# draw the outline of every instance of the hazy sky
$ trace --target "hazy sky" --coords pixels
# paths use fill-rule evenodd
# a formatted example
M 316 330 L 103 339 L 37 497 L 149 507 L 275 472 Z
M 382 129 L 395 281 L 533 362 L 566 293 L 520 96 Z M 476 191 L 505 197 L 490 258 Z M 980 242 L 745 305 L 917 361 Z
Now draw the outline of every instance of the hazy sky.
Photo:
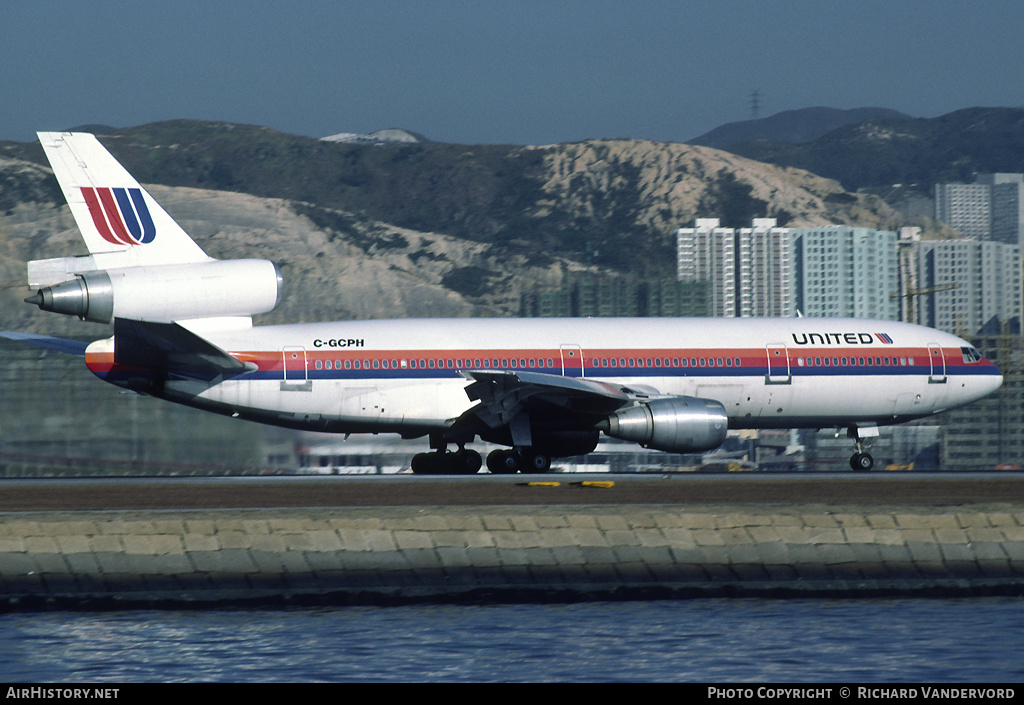
M 762 117 L 786 110 L 821 105 L 840 108 L 880 106 L 927 118 L 971 106 L 1024 106 L 1024 3 L 1019 0 L 631 0 L 291 0 L 284 2 L 225 0 L 122 1 L 0 0 L 0 139 L 31 141 L 36 130 L 57 130 L 89 123 L 128 126 L 179 117 L 263 125 L 308 137 L 402 126 L 440 142 L 542 144 L 590 138 L 626 137 L 684 141 L 726 123 L 750 118 L 750 93 L 759 90 Z

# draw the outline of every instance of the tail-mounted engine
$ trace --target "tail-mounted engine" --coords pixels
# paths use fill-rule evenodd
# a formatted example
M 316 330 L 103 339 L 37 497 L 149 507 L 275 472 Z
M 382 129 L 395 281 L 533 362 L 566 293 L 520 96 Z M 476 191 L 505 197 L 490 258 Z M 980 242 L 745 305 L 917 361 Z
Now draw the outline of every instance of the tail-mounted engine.
M 668 452 L 683 453 L 707 451 L 718 447 L 724 442 L 728 426 L 726 411 L 721 403 L 714 400 L 680 396 L 656 399 L 618 411 L 599 424 L 598 428 L 608 436 L 638 443 L 645 447 Z
M 25 299 L 43 310 L 65 314 L 100 323 L 110 323 L 115 318 L 157 321 L 174 321 L 202 318 L 250 316 L 268 312 L 279 303 L 282 290 L 282 279 L 279 267 L 267 260 L 213 260 L 198 263 L 142 266 L 76 271 L 77 257 L 31 262 L 29 272 L 30 285 L 39 286 L 36 295 Z

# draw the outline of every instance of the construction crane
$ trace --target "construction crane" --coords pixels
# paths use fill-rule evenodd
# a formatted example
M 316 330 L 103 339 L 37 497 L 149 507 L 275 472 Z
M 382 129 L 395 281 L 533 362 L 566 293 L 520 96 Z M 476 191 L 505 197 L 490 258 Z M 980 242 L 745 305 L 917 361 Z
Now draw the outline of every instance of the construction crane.
M 894 293 L 890 295 L 890 299 L 895 300 L 904 298 L 908 299 L 906 311 L 907 314 L 906 319 L 902 318 L 902 305 L 901 308 L 901 320 L 909 320 L 909 322 L 915 322 L 914 317 L 914 297 L 961 288 L 959 283 L 945 283 L 929 287 L 909 289 L 904 294 Z

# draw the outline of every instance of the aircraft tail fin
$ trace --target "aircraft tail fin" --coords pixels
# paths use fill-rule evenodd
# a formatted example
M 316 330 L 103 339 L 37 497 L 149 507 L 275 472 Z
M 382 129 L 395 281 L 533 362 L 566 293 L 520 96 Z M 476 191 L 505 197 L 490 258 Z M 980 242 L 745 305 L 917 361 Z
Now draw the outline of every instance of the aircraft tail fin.
M 198 263 L 211 259 L 107 150 L 92 133 L 40 132 L 38 136 L 86 244 L 98 267 Z
M 110 324 L 116 318 L 163 322 L 204 320 L 207 326 L 251 324 L 251 316 L 271 311 L 280 300 L 282 280 L 279 268 L 270 260 L 216 260 L 208 256 L 91 133 L 39 133 L 39 138 L 91 254 L 30 261 L 27 268 L 29 286 L 37 292 L 25 300 L 44 310 Z

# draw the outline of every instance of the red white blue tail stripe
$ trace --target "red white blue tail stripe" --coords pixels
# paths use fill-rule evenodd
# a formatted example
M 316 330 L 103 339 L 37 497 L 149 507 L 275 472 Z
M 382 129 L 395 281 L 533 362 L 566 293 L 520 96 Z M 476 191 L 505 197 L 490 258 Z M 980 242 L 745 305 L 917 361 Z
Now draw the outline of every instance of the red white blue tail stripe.
M 141 190 L 137 188 L 102 188 L 82 187 L 81 190 L 94 224 L 104 240 L 115 245 L 140 245 L 152 242 L 156 234 L 156 229 Z

